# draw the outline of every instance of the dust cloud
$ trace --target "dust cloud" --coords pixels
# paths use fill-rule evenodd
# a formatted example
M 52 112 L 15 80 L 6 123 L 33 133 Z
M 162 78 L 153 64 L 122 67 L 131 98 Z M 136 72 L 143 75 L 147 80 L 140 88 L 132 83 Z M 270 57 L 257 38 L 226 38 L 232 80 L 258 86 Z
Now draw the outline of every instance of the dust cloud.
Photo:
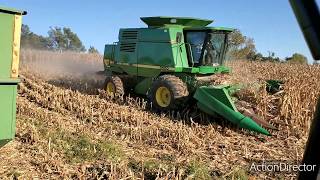
M 25 71 L 31 72 L 47 77 L 53 77 L 70 76 L 75 77 L 92 74 L 103 71 L 103 59 L 102 55 L 98 54 L 92 54 L 72 52 L 61 52 L 63 53 L 57 52 L 45 51 L 33 50 L 22 50 L 20 57 L 21 61 L 20 62 L 20 70 Z
M 73 52 L 59 52 L 45 51 L 33 50 L 27 49 L 29 50 L 21 50 L 20 59 L 20 75 L 36 76 L 44 80 L 53 85 L 75 90 L 82 91 L 90 92 L 90 88 L 95 95 L 98 89 L 103 87 L 105 76 L 103 72 L 104 69 L 103 64 L 103 59 L 102 55 L 98 54 L 92 54 Z

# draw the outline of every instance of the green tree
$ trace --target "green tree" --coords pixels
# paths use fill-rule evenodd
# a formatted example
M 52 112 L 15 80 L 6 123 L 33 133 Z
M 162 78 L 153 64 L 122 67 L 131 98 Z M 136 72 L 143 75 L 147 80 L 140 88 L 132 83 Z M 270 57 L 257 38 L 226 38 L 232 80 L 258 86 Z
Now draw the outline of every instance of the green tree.
M 97 49 L 92 46 L 90 46 L 88 50 L 88 53 L 98 54 L 99 52 Z
M 63 34 L 63 33 L 60 27 L 54 27 L 53 29 L 51 26 L 49 32 L 48 30 L 49 40 L 49 47 L 53 50 L 66 50 L 66 45 L 67 41 Z
M 53 50 L 58 50 L 63 51 L 67 50 L 83 52 L 86 51 L 86 50 L 76 33 L 72 32 L 73 31 L 69 28 L 63 27 L 65 28 L 57 27 L 53 27 L 55 28 L 50 27 L 50 29 L 48 33 L 49 37 L 48 36 L 49 40 L 48 46 Z
M 264 59 L 263 55 L 261 53 L 257 53 L 256 55 L 255 53 L 254 60 L 260 61 L 263 61 Z
M 28 25 L 23 24 L 21 30 L 21 47 L 23 48 L 27 48 L 38 49 L 47 50 L 48 48 L 48 38 L 36 34 L 31 31 Z
M 69 50 L 76 51 L 82 51 L 82 52 L 86 51 L 85 47 L 84 46 L 79 38 L 76 33 L 72 32 L 70 28 L 63 27 L 65 28 L 63 28 L 63 32 L 65 36 L 65 37 L 67 40 L 66 48 Z
M 268 51 L 268 56 L 267 57 L 263 57 L 263 61 L 280 62 L 280 58 L 275 56 L 275 53 L 271 51 Z
M 22 24 L 21 31 L 21 37 L 25 37 L 31 34 L 32 33 L 28 25 Z
M 243 35 L 242 34 L 239 30 L 236 30 L 230 34 L 229 39 L 229 54 L 231 59 L 253 59 L 255 54 L 256 54 L 256 50 L 254 42 L 255 41 L 251 38 L 247 37 Z
M 308 62 L 307 58 L 303 55 L 298 53 L 294 53 L 291 57 L 287 57 L 286 60 L 286 61 L 290 63 L 303 64 L 307 64 Z

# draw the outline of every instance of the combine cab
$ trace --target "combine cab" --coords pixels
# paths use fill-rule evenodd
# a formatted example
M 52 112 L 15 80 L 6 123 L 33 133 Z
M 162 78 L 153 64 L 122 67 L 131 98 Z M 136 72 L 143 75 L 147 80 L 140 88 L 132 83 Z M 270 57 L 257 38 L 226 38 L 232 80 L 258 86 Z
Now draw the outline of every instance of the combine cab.
M 233 30 L 232 28 L 218 27 L 207 27 L 214 21 L 208 20 L 191 18 L 169 17 L 145 17 L 140 19 L 147 24 L 148 28 L 134 28 L 120 29 L 119 36 L 119 42 L 105 46 L 104 57 L 104 63 L 106 78 L 104 89 L 110 94 L 123 94 L 128 90 L 132 90 L 137 94 L 146 95 L 154 107 L 160 110 L 165 110 L 178 109 L 193 98 L 197 101 L 198 108 L 206 113 L 213 115 L 218 114 L 233 123 L 238 125 L 243 128 L 249 129 L 267 135 L 271 134 L 251 119 L 238 112 L 229 94 L 230 86 L 215 86 L 209 85 L 199 80 L 216 74 L 229 73 L 229 68 L 224 65 L 228 41 L 228 36 Z
M 0 7 L 0 72 L 0 147 L 1 147 L 14 138 L 15 132 L 16 105 L 17 85 L 19 81 L 18 76 L 20 44 L 20 40 L 21 24 L 22 15 L 26 15 L 26 12 L 7 8 Z

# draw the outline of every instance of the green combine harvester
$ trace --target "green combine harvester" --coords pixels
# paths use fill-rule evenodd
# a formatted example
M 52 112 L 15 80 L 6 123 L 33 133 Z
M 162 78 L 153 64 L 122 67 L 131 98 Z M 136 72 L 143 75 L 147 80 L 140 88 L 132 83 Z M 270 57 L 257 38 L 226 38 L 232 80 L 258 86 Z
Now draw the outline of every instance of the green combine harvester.
M 267 135 L 271 134 L 259 125 L 264 123 L 257 122 L 239 112 L 235 106 L 230 96 L 231 86 L 222 85 L 216 86 L 208 85 L 207 78 L 215 74 L 229 73 L 230 69 L 224 65 L 228 44 L 228 36 L 233 30 L 232 28 L 218 27 L 207 27 L 214 21 L 202 19 L 174 17 L 144 17 L 140 19 L 149 26 L 146 28 L 132 28 L 120 29 L 119 36 L 119 42 L 112 44 L 105 45 L 104 58 L 104 65 L 106 77 L 104 89 L 110 94 L 123 94 L 128 90 L 132 90 L 137 94 L 146 95 L 154 107 L 160 111 L 178 109 L 185 104 L 195 102 L 197 107 L 202 111 L 210 115 L 219 115 L 242 128 L 244 128 Z
M 14 138 L 15 134 L 16 105 L 17 85 L 19 81 L 18 76 L 19 61 L 20 51 L 20 41 L 21 27 L 22 15 L 26 15 L 26 11 L 19 11 L 14 9 L 8 8 L 0 7 L 0 70 L 0 147 L 4 146 L 7 143 Z

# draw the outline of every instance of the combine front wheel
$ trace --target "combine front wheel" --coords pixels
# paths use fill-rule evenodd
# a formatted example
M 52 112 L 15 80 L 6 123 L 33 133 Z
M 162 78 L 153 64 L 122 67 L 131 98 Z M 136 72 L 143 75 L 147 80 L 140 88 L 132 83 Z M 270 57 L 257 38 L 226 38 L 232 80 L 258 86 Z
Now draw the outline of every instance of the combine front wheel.
M 176 109 L 181 102 L 184 101 L 189 94 L 186 84 L 179 78 L 175 76 L 171 75 L 162 75 L 164 76 L 160 76 L 157 80 L 155 80 L 148 94 L 148 96 L 154 107 L 159 110 L 165 110 Z
M 116 76 L 107 76 L 104 84 L 104 90 L 108 93 L 106 94 L 113 95 L 123 95 L 124 93 L 124 88 L 122 80 L 121 81 L 120 77 Z

